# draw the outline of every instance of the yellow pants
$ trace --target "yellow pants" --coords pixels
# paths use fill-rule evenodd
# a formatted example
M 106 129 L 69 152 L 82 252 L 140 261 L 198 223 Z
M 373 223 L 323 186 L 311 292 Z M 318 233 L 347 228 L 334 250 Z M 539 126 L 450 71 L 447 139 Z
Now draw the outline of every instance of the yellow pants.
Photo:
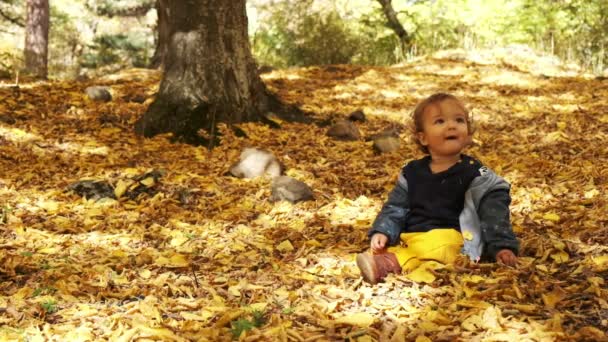
M 403 233 L 399 236 L 402 242 L 401 246 L 388 247 L 388 251 L 395 254 L 404 272 L 409 272 L 415 269 L 424 261 L 433 260 L 446 264 L 453 263 L 459 254 L 464 241 L 461 233 L 453 229 L 434 229 L 430 231 L 418 233 Z

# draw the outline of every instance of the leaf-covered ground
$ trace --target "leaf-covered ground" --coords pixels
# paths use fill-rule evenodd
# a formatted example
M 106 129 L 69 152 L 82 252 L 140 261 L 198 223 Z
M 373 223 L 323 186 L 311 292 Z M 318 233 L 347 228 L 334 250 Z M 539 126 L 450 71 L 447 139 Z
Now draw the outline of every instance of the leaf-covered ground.
M 171 143 L 166 135 L 147 140 L 134 136 L 132 126 L 153 98 L 160 75 L 152 71 L 134 70 L 83 83 L 57 82 L 0 87 L 0 247 L 0 340 L 105 340 L 228 341 L 239 335 L 242 340 L 303 341 L 343 340 L 360 341 L 436 341 L 469 340 L 498 341 L 608 340 L 608 211 L 608 80 L 544 76 L 540 66 L 509 59 L 475 58 L 451 54 L 392 67 L 332 66 L 276 71 L 263 76 L 270 88 L 285 100 L 326 118 L 340 118 L 357 109 L 363 109 L 369 121 L 357 124 L 364 136 L 407 124 L 408 115 L 418 101 L 436 91 L 451 91 L 471 107 L 477 127 L 474 146 L 467 151 L 512 182 L 512 222 L 522 245 L 519 267 L 510 268 L 493 264 L 463 264 L 428 271 L 426 283 L 413 281 L 406 275 L 390 276 L 386 282 L 373 287 L 360 280 L 353 256 L 367 248 L 366 231 L 396 179 L 397 172 L 406 161 L 420 156 L 404 130 L 400 151 L 376 155 L 367 141 L 339 142 L 324 136 L 328 127 L 283 123 L 279 130 L 256 124 L 241 125 L 248 138 L 238 138 L 225 129 L 222 145 L 210 152 L 204 148 Z M 311 185 L 317 200 L 294 205 L 284 202 L 270 203 L 270 179 L 241 180 L 225 175 L 243 147 L 256 146 L 273 152 L 286 166 L 288 174 Z M 119 199 L 87 200 L 67 189 L 70 184 L 85 179 L 108 181 Z M 114 101 L 96 104 L 83 98 L 84 88 L 93 84 L 111 86 Z M 154 169 L 163 175 L 155 178 L 144 175 Z

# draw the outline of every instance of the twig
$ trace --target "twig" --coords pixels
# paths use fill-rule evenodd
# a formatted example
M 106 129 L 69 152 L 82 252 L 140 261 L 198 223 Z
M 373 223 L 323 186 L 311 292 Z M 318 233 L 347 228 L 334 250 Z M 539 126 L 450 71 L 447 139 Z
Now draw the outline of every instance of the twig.
M 191 270 L 193 275 L 195 286 L 197 290 L 199 289 L 199 285 L 198 280 L 196 274 L 194 270 L 194 266 L 192 264 L 191 266 Z

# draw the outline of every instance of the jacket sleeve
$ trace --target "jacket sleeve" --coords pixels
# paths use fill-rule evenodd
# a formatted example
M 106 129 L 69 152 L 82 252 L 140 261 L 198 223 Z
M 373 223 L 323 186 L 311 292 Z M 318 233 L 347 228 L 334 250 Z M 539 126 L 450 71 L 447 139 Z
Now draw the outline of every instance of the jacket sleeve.
M 485 257 L 495 261 L 495 257 L 497 252 L 503 249 L 511 249 L 517 256 L 519 249 L 519 243 L 511 227 L 510 218 L 509 205 L 511 201 L 509 190 L 503 189 L 499 189 L 490 192 L 484 195 L 479 204 L 478 211 L 483 239 L 485 243 Z
M 376 233 L 381 233 L 389 237 L 389 245 L 397 245 L 399 242 L 400 233 L 405 226 L 406 218 L 409 211 L 408 186 L 406 181 L 402 174 L 400 174 L 399 179 L 395 187 L 389 194 L 388 199 L 381 210 L 368 233 L 369 238 Z

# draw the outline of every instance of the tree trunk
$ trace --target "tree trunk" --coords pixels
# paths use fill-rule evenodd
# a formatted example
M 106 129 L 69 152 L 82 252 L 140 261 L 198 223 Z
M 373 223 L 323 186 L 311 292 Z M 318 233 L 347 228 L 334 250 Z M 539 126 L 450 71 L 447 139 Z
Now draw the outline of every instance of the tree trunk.
M 27 0 L 27 7 L 26 34 L 24 55 L 25 59 L 25 71 L 30 74 L 40 78 L 47 78 L 47 72 L 48 45 L 49 23 L 49 4 L 48 0 Z
M 157 18 L 157 35 L 156 46 L 154 54 L 152 58 L 150 68 L 157 68 L 165 65 L 165 60 L 168 48 L 170 36 L 169 25 L 169 13 L 168 0 L 157 0 L 156 2 Z
M 247 31 L 247 21 L 245 0 L 190 0 L 188 1 L 168 1 L 169 13 L 169 46 L 165 60 L 165 66 L 158 95 L 145 114 L 135 124 L 136 133 L 149 137 L 162 133 L 171 132 L 185 142 L 197 144 L 206 144 L 210 141 L 201 137 L 198 133 L 202 128 L 214 142 L 216 124 L 220 122 L 233 123 L 263 120 L 266 112 L 273 109 L 280 115 L 289 112 L 283 119 L 304 121 L 299 111 L 274 109 L 280 105 L 277 99 L 268 93 L 264 84 L 258 74 L 256 64 L 251 54 Z
M 388 27 L 392 29 L 398 37 L 401 44 L 402 52 L 405 52 L 406 48 L 409 47 L 410 42 L 411 38 L 398 19 L 397 14 L 393 8 L 391 0 L 378 0 L 382 7 L 383 12 L 388 22 Z

